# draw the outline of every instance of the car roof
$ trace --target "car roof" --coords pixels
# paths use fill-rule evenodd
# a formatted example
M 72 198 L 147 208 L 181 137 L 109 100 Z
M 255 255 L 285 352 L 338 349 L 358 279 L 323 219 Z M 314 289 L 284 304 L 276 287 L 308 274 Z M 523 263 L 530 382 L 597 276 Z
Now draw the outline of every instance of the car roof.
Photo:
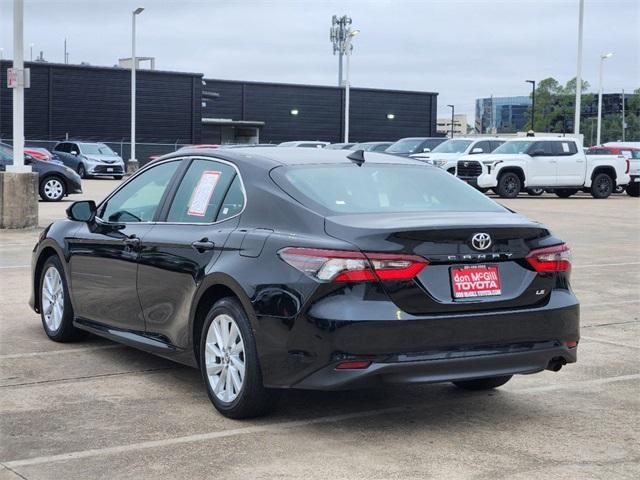
M 544 136 L 536 137 L 519 137 L 507 139 L 507 141 L 566 141 L 572 141 L 576 143 L 577 139 L 570 137 L 564 137 Z
M 251 147 L 253 148 L 219 149 L 187 149 L 164 156 L 160 160 L 190 155 L 202 157 L 203 156 L 230 161 L 241 167 L 253 168 L 262 167 L 267 170 L 278 166 L 324 164 L 349 164 L 354 163 L 346 157 L 354 151 L 346 150 L 304 149 L 292 147 L 271 148 L 267 147 Z M 427 166 L 423 162 L 404 157 L 395 156 L 383 153 L 364 152 L 365 163 L 413 165 Z

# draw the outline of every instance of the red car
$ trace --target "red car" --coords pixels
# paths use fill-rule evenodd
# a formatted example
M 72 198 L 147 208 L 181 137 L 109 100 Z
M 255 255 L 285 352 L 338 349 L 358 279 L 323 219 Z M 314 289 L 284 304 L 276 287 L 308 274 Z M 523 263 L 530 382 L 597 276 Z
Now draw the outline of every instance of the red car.
M 622 189 L 626 190 L 627 194 L 633 197 L 637 197 L 640 196 L 640 148 L 623 145 L 607 145 L 603 146 L 595 146 L 588 149 L 586 153 L 589 155 L 621 155 L 627 160 L 628 172 L 631 178 L 630 183 L 625 187 L 621 187 L 620 191 L 616 191 L 616 193 L 622 193 Z

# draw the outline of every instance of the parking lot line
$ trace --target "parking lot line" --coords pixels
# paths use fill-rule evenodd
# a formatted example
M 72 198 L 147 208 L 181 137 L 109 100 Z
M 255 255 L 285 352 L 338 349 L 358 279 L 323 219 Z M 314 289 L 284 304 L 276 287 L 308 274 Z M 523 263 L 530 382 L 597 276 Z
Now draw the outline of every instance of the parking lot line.
M 407 412 L 417 408 L 412 406 L 404 406 L 380 409 L 376 409 L 340 415 L 318 417 L 310 419 L 278 423 L 274 424 L 241 428 L 163 439 L 164 440 L 148 441 L 111 447 L 99 448 L 54 455 L 12 460 L 2 460 L 0 463 L 9 468 L 14 468 L 101 456 L 175 445 L 264 432 L 277 432 L 288 429 L 315 424 L 330 423 L 359 418 L 375 416 L 391 413 Z M 640 373 L 613 377 L 602 378 L 536 387 L 530 387 L 517 390 L 510 390 L 509 393 L 518 394 L 535 393 L 586 387 L 640 379 Z M 469 396 L 452 401 L 450 399 L 443 403 L 449 404 L 468 400 Z
M 630 348 L 636 349 L 640 349 L 640 345 L 633 345 L 625 343 L 611 341 L 588 336 L 581 335 L 581 339 L 585 339 L 587 340 L 605 344 Z
M 0 269 L 15 269 L 30 268 L 31 265 L 14 265 L 10 266 L 0 266 Z
M 116 345 L 107 345 L 90 347 L 78 348 L 73 348 L 69 349 L 48 351 L 32 352 L 9 354 L 0 355 L 0 360 L 9 359 L 22 358 L 42 356 L 55 355 L 74 353 L 79 352 L 83 352 L 108 349 L 125 348 L 125 345 L 118 344 Z

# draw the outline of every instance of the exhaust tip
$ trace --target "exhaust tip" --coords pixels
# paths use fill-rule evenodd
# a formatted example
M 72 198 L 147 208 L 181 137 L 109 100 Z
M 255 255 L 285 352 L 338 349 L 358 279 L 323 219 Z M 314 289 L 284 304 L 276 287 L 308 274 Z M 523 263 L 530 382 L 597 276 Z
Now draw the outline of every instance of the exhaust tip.
M 557 372 L 561 370 L 563 366 L 567 363 L 566 359 L 563 357 L 553 357 L 548 364 L 546 369 L 555 372 Z

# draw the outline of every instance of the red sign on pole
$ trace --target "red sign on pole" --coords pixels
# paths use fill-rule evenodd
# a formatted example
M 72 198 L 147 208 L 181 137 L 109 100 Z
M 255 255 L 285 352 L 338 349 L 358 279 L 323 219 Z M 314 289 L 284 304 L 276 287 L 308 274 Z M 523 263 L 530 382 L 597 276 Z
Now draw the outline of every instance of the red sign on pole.
M 18 71 L 12 68 L 8 68 L 7 71 L 7 87 L 10 88 L 14 88 L 17 86 L 18 82 Z

